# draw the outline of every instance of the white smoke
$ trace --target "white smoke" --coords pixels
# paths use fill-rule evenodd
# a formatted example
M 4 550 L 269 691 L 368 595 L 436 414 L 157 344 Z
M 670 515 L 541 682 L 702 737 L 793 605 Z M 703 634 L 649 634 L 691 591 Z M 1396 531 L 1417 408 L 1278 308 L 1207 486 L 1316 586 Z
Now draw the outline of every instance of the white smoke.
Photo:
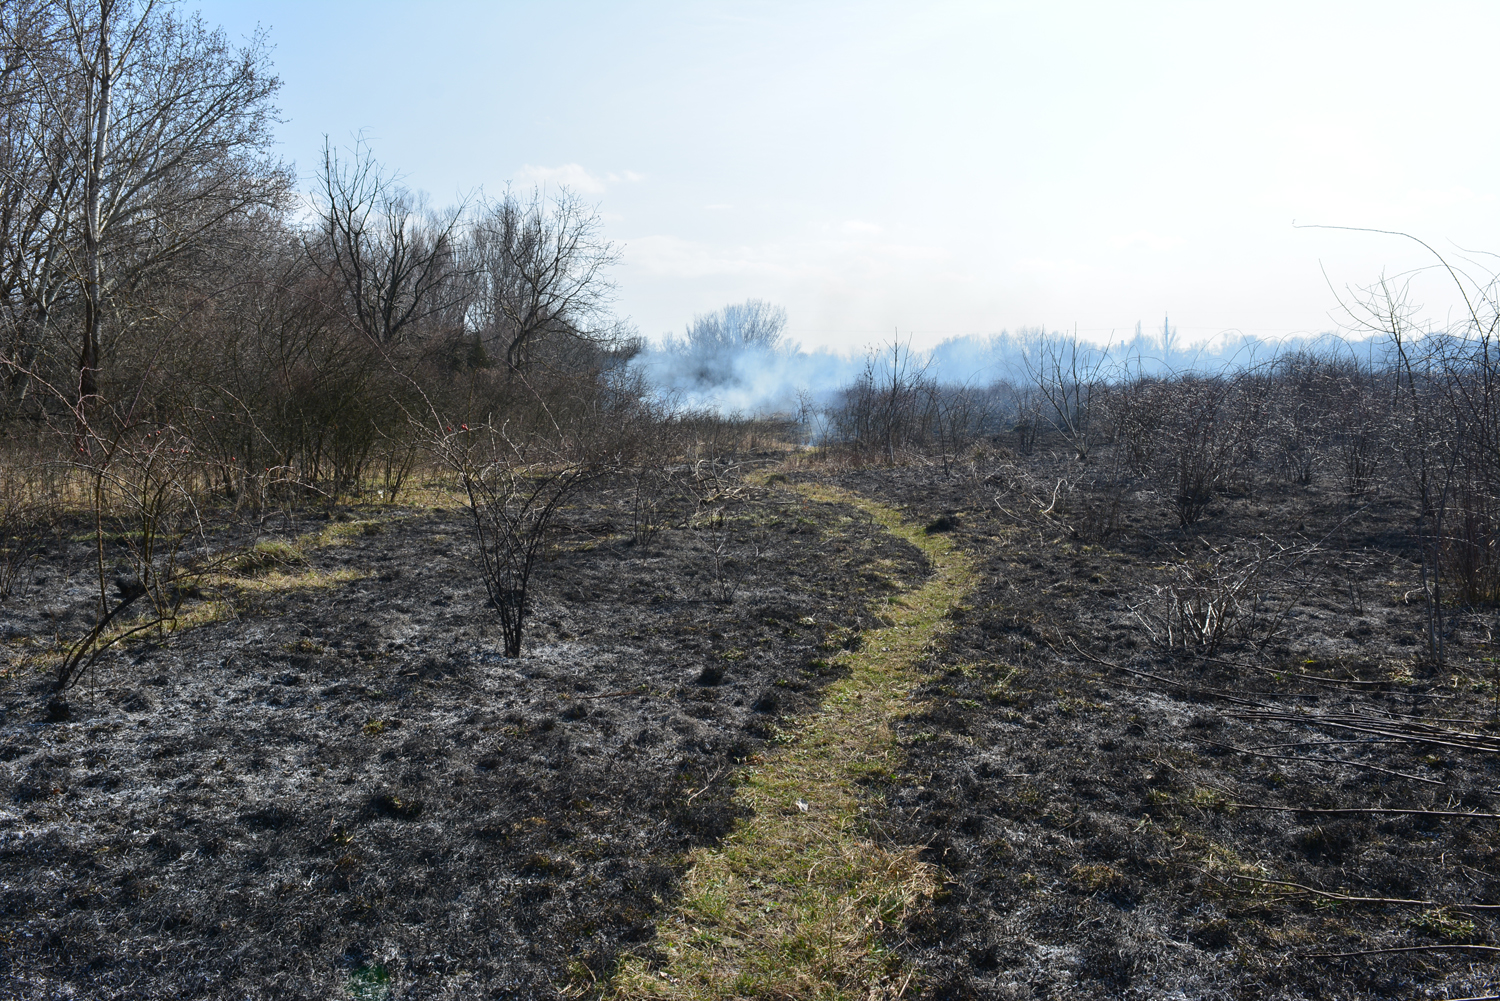
M 893 344 L 875 345 L 859 355 L 845 355 L 821 349 L 809 352 L 784 339 L 785 311 L 761 300 L 749 301 L 695 317 L 682 337 L 670 336 L 631 359 L 629 371 L 644 378 L 662 399 L 683 409 L 706 409 L 749 416 L 792 414 L 830 404 Z M 1343 352 L 1365 364 L 1378 363 L 1382 346 L 1373 341 L 1351 341 L 1334 334 L 1270 340 L 1243 335 L 1197 345 L 1183 344 L 1168 320 L 1156 331 L 1146 332 L 1138 324 L 1132 337 L 1105 344 L 1084 341 L 1071 334 L 1039 328 L 949 338 L 931 349 L 912 353 L 908 370 L 941 385 L 987 388 L 1003 382 L 1022 387 L 1032 381 L 1036 372 L 1064 351 L 1083 376 L 1105 379 L 1230 371 L 1254 367 L 1289 351 L 1306 350 Z

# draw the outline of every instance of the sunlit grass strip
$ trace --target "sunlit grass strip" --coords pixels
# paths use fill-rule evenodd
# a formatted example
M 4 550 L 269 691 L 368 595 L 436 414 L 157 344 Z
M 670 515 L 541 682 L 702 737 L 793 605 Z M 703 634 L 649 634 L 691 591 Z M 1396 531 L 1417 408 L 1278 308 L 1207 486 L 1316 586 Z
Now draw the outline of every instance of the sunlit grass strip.
M 233 581 L 229 586 L 242 592 L 263 594 L 310 590 L 332 589 L 370 576 L 369 572 L 344 569 L 325 572 L 314 569 L 308 569 L 298 572 L 275 571 L 253 578 Z
M 463 508 L 469 501 L 456 475 L 449 473 L 445 477 L 431 476 L 420 483 L 405 487 L 400 491 L 397 507 L 410 507 L 422 510 L 436 509 L 447 510 Z
M 718 846 L 691 854 L 680 906 L 659 925 L 656 946 L 669 958 L 660 970 L 639 959 L 627 960 L 604 993 L 606 997 L 843 999 L 899 996 L 910 987 L 912 972 L 882 946 L 885 933 L 930 899 L 938 884 L 935 869 L 919 860 L 920 846 L 892 851 L 873 843 L 861 818 L 861 780 L 888 777 L 898 765 L 898 748 L 889 722 L 917 710 L 910 697 L 921 677 L 915 668 L 945 624 L 945 615 L 976 583 L 971 565 L 949 540 L 903 523 L 895 510 L 829 487 L 797 487 L 809 500 L 854 504 L 888 530 L 922 549 L 935 573 L 922 587 L 891 598 L 884 610 L 889 626 L 865 632 L 860 650 L 840 656 L 850 674 L 829 688 L 819 712 L 787 731 L 788 744 L 751 769 L 738 797 L 754 813 Z

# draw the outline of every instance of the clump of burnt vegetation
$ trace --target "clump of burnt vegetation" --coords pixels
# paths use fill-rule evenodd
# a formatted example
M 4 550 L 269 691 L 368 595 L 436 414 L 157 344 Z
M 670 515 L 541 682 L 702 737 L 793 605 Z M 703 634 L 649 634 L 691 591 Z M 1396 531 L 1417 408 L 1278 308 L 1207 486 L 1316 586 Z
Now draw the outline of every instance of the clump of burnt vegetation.
M 1416 330 L 1400 289 L 1382 283 L 1347 305 L 1373 336 L 1356 351 L 1342 341 L 1217 374 L 1144 375 L 1140 358 L 1117 360 L 1065 338 L 1037 344 L 1027 378 L 981 390 L 939 386 L 890 350 L 831 417 L 825 465 L 807 470 L 907 508 L 917 523 L 943 523 L 979 562 L 984 583 L 952 616 L 951 633 L 930 658 L 924 708 L 900 725 L 908 762 L 884 790 L 880 828 L 897 844 L 922 844 L 950 881 L 930 909 L 893 938 L 939 997 L 1161 996 L 1284 997 L 1487 994 L 1500 944 L 1500 859 L 1495 852 L 1500 731 L 1496 572 L 1500 572 L 1498 302 L 1492 282 L 1461 283 L 1472 309 L 1467 323 L 1441 332 Z

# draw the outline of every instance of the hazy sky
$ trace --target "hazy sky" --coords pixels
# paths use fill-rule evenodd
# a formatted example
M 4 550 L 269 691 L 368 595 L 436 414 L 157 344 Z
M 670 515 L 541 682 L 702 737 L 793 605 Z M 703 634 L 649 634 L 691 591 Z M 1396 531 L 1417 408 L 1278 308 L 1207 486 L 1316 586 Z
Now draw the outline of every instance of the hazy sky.
M 283 154 L 309 176 L 326 133 L 342 145 L 362 129 L 378 157 L 441 205 L 475 189 L 565 183 L 598 204 L 610 237 L 624 245 L 617 309 L 650 335 L 681 329 L 694 313 L 755 296 L 786 306 L 792 335 L 805 345 L 855 349 L 900 332 L 923 346 L 954 335 L 1047 324 L 1100 337 L 1160 325 L 1163 313 L 1191 340 L 1236 330 L 1268 337 L 1333 329 L 1338 290 L 1426 262 L 1396 238 L 1295 228 L 1292 221 L 1408 230 L 1442 249 L 1500 250 L 1493 41 L 1500 36 L 1500 3 L 715 3 L 406 3 L 212 0 L 199 4 L 206 20 L 240 37 L 265 26 L 282 80 Z M 1451 297 L 1432 280 L 1416 294 L 1440 321 Z

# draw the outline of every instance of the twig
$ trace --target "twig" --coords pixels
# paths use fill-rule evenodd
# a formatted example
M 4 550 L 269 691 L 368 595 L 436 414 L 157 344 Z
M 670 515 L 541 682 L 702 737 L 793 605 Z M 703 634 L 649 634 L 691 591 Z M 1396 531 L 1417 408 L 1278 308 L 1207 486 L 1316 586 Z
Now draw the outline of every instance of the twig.
M 709 789 L 717 779 L 723 770 L 722 764 L 710 778 L 706 785 L 689 796 L 686 801 L 685 805 L 691 803 L 696 797 Z
M 1334 713 L 1319 715 L 1299 715 L 1267 709 L 1237 714 L 1237 718 L 1249 720 L 1276 721 L 1330 727 L 1417 743 L 1424 743 L 1472 751 L 1500 753 L 1500 740 L 1490 736 L 1415 724 L 1403 724 L 1378 717 L 1371 717 L 1348 713 Z
M 1234 662 L 1222 658 L 1202 657 L 1205 661 L 1239 669 L 1247 669 L 1275 676 L 1295 678 L 1322 684 L 1331 685 L 1388 686 L 1396 683 L 1392 681 L 1371 681 L 1352 679 L 1327 678 L 1309 674 Z
M 1281 806 L 1228 802 L 1223 805 L 1232 808 L 1278 812 L 1333 814 L 1400 815 L 1453 817 L 1473 819 L 1500 819 L 1500 814 L 1494 813 L 1391 808 L 1318 808 L 1294 806 Z
M 1500 910 L 1500 905 L 1472 904 L 1444 904 L 1436 901 L 1399 898 L 1371 897 L 1354 896 L 1336 893 L 1289 881 L 1260 878 L 1239 874 L 1230 874 L 1231 878 L 1271 885 L 1289 886 L 1317 896 L 1344 902 L 1433 907 L 1446 907 L 1469 910 Z M 1219 877 L 1206 873 L 1216 879 Z
M 1087 653 L 1069 636 L 1068 643 L 1085 659 L 1102 666 L 1131 675 L 1156 681 L 1192 694 L 1204 694 L 1252 708 L 1263 708 L 1263 704 L 1253 702 L 1242 697 L 1243 694 L 1258 694 L 1254 693 L 1235 694 L 1218 689 L 1196 687 L 1161 676 L 1124 667 L 1101 659 Z M 1045 644 L 1060 657 L 1063 656 L 1049 643 Z M 1301 696 L 1315 698 L 1317 696 Z
M 1305 761 L 1314 761 L 1339 764 L 1368 769 L 1394 776 L 1402 777 L 1421 782 L 1442 786 L 1447 785 L 1442 781 L 1400 772 L 1374 765 L 1335 758 L 1268 754 L 1249 749 L 1221 743 L 1203 738 L 1189 737 L 1199 742 L 1249 755 L 1271 759 Z
M 626 697 L 634 695 L 645 695 L 650 693 L 643 688 L 634 688 L 636 689 L 625 690 L 593 695 L 579 695 L 573 696 L 574 700 L 600 699 L 608 698 L 621 697 Z
M 1430 945 L 1371 949 L 1340 953 L 1308 953 L 1300 954 L 1299 958 L 1348 958 L 1380 954 L 1438 951 L 1467 950 L 1494 953 L 1500 953 L 1500 946 L 1456 944 L 1448 945 Z

